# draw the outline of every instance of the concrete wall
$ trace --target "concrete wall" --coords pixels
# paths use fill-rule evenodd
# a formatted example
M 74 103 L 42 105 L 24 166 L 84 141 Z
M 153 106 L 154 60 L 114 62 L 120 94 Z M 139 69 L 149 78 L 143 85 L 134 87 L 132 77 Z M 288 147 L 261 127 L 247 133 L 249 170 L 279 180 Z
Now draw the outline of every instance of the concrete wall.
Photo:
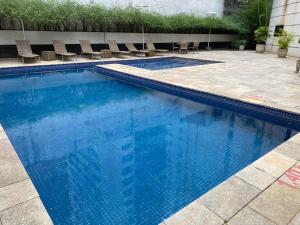
M 89 40 L 93 43 L 102 44 L 106 43 L 106 41 L 111 39 L 115 40 L 119 43 L 124 43 L 128 42 L 133 43 L 142 43 L 142 33 L 114 33 L 92 32 L 59 32 L 37 31 L 25 31 L 26 39 L 30 40 L 31 44 L 38 45 L 43 45 L 52 44 L 52 40 L 59 39 L 64 40 L 66 44 L 78 44 L 80 40 Z M 208 34 L 169 34 L 149 33 L 145 33 L 145 40 L 151 40 L 157 43 L 165 43 L 185 41 L 193 41 L 208 42 Z M 0 45 L 15 45 L 15 40 L 19 39 L 23 39 L 23 35 L 21 31 L 6 31 L 0 30 Z M 211 42 L 229 42 L 238 39 L 240 35 L 226 34 L 213 34 L 211 37 Z
M 300 57 L 300 44 L 297 42 L 300 37 L 300 0 L 274 0 L 273 3 L 272 12 L 270 21 L 270 25 L 269 27 L 272 32 L 270 37 L 267 42 L 267 51 L 276 52 L 278 48 L 277 43 L 277 39 L 274 35 L 275 27 L 277 25 L 284 25 L 284 30 L 294 33 L 295 37 L 294 42 L 290 45 L 289 50 L 289 56 L 295 56 Z
M 146 5 L 150 7 L 144 9 L 154 12 L 157 12 L 166 15 L 176 14 L 181 13 L 185 13 L 198 15 L 205 16 L 208 11 L 213 11 L 217 13 L 217 16 L 222 17 L 223 15 L 224 4 L 224 0 L 187 0 L 185 1 L 179 0 L 125 0 L 97 0 L 94 2 L 99 2 L 109 7 L 112 6 L 119 6 L 123 7 L 132 6 L 139 6 Z M 89 0 L 77 0 L 83 2 L 89 2 Z

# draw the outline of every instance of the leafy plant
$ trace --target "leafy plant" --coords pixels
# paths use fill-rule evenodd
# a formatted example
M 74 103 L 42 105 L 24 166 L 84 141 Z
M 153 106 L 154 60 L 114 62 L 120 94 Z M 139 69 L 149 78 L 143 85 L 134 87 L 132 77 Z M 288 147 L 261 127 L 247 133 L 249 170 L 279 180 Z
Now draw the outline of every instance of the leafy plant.
M 252 28 L 258 26 L 258 18 L 267 18 L 269 14 L 265 13 L 264 7 L 269 5 L 270 0 L 253 0 L 256 4 L 251 1 L 234 15 L 222 18 L 204 17 L 193 15 L 182 14 L 166 16 L 156 13 L 148 12 L 132 7 L 122 8 L 116 7 L 112 8 L 108 8 L 94 1 L 84 4 L 77 0 L 0 0 L 0 29 L 14 29 L 18 30 L 21 28 L 11 21 L 19 20 L 24 20 L 25 29 L 30 30 L 44 30 L 67 31 L 96 31 L 119 32 L 140 32 L 143 24 L 145 32 L 176 33 L 207 33 L 210 28 L 212 28 L 212 33 L 250 33 Z M 257 5 L 262 9 L 257 12 Z M 262 21 L 269 21 L 267 19 Z
M 270 36 L 269 32 L 269 28 L 266 26 L 262 26 L 260 27 L 255 30 L 255 40 L 256 40 L 258 44 L 265 44 L 267 40 L 267 38 Z
M 237 40 L 235 41 L 234 41 L 231 43 L 231 47 L 234 49 L 239 49 L 240 46 L 245 46 L 247 42 L 246 40 Z
M 240 46 L 244 45 L 244 47 L 247 43 L 247 40 L 239 40 L 239 44 Z
M 294 40 L 294 36 L 293 34 L 282 29 L 281 29 L 278 34 L 278 38 L 277 42 L 280 49 L 287 49 L 290 43 Z

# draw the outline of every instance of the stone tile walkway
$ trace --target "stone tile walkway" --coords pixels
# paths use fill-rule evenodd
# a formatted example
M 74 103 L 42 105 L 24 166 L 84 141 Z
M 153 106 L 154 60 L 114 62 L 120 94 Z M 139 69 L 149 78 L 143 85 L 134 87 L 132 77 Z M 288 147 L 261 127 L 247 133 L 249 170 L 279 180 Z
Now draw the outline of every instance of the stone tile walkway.
M 3 225 L 51 225 L 52 222 L 39 197 L 38 193 L 35 188 L 23 166 L 3 129 L 0 124 L 0 224 Z

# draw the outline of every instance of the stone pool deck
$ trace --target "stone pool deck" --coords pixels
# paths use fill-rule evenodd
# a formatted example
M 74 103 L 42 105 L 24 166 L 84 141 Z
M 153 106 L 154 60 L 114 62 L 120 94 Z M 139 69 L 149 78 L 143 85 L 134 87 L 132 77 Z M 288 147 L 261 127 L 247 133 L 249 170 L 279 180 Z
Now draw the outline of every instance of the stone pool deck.
M 14 149 L 1 125 L 0 126 L 0 225 L 51 225 L 52 222 L 35 188 Z
M 212 225 L 217 224 L 242 225 L 300 225 L 300 134 L 298 134 L 219 185 L 172 216 L 163 221 L 160 225 Z M 279 59 L 273 54 L 258 54 L 248 51 L 241 52 L 237 51 L 207 51 L 179 56 L 183 57 L 221 61 L 224 63 L 153 71 L 118 64 L 102 65 L 106 68 L 179 86 L 224 96 L 238 100 L 280 109 L 300 114 L 300 77 L 295 71 L 296 58 Z M 37 192 L 4 131 L 0 125 L 0 225 L 17 224 L 52 224 L 51 220 L 39 197 Z M 0 68 L 24 65 L 14 59 L 6 61 L 0 61 Z M 65 63 L 58 61 L 42 62 L 34 65 L 49 65 Z M 77 63 L 84 62 L 91 62 L 91 60 L 79 59 Z M 105 59 L 109 61 L 113 59 Z

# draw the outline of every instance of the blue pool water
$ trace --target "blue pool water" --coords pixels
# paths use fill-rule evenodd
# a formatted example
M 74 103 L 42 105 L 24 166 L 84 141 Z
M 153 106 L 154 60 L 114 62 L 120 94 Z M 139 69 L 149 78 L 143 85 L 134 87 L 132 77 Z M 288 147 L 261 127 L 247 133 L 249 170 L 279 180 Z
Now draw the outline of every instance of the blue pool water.
M 184 58 L 176 57 L 167 57 L 165 58 L 158 58 L 139 60 L 121 61 L 118 63 L 122 64 L 136 67 L 144 69 L 153 70 L 169 69 L 173 68 L 184 67 L 202 65 L 214 63 L 221 63 L 217 61 L 205 60 L 201 60 Z
M 1 77 L 0 82 L 0 122 L 4 127 L 16 150 L 39 193 L 54 223 L 64 225 L 79 224 L 148 225 L 157 224 L 232 175 L 269 151 L 297 132 L 293 129 L 264 121 L 230 111 L 195 102 L 156 91 L 127 84 L 97 73 L 90 68 L 77 70 L 29 74 L 10 77 Z

